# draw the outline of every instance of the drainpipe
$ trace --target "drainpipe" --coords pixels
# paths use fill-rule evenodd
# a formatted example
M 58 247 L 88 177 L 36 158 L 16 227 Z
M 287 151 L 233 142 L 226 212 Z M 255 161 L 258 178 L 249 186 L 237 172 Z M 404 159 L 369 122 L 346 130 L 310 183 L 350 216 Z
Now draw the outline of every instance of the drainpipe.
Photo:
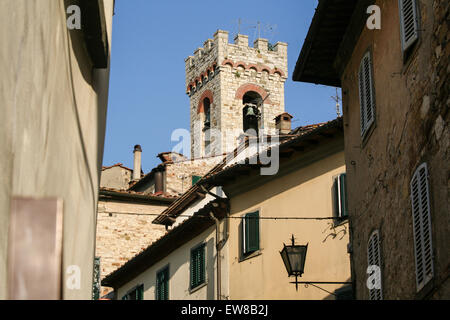
M 221 300 L 221 249 L 219 241 L 219 237 L 220 227 L 219 220 L 214 216 L 213 212 L 210 211 L 210 215 L 213 220 L 215 221 L 216 229 L 216 245 L 217 269 L 217 300 Z

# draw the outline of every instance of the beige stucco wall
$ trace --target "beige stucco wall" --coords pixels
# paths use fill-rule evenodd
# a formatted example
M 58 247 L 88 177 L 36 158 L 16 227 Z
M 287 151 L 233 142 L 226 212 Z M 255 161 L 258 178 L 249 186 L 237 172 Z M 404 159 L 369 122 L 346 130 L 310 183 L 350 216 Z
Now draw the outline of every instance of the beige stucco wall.
M 312 286 L 308 288 L 300 286 L 297 293 L 295 285 L 288 283 L 294 279 L 288 277 L 280 255 L 284 243 L 289 244 L 292 233 L 298 245 L 309 243 L 304 274 L 299 281 L 350 281 L 350 260 L 347 252 L 348 236 L 348 222 L 333 228 L 330 220 L 260 220 L 260 254 L 241 262 L 239 252 L 239 237 L 240 219 L 230 219 L 229 258 L 229 275 L 230 299 L 334 299 L 334 297 Z M 333 179 L 336 175 L 345 172 L 344 157 L 343 152 L 338 152 L 272 181 L 231 198 L 231 216 L 238 217 L 258 209 L 261 217 L 332 217 L 332 189 Z M 332 292 L 343 285 L 321 285 L 326 289 Z
M 100 187 L 104 187 L 116 189 L 121 190 L 127 190 L 129 187 L 129 183 L 132 177 L 132 171 L 122 167 L 118 166 L 114 166 L 114 167 L 103 169 L 101 175 Z
M 169 300 L 211 300 L 216 298 L 216 262 L 215 239 L 215 227 L 213 226 L 191 240 L 188 241 L 165 258 L 158 262 L 134 279 L 121 287 L 117 291 L 117 296 L 119 300 L 131 289 L 135 286 L 140 284 L 144 284 L 144 300 L 155 300 L 156 273 L 169 264 Z M 202 243 L 206 243 L 206 282 L 207 284 L 191 292 L 190 291 L 190 253 L 191 249 Z M 223 265 L 222 278 L 222 295 L 228 296 L 228 289 L 226 280 L 227 276 L 226 270 L 227 268 L 227 250 L 224 249 L 221 256 Z
M 0 103 L 3 122 L 0 128 L 0 169 L 2 173 L 0 177 L 0 299 L 6 299 L 6 285 L 7 243 L 10 200 L 12 196 L 57 197 L 63 199 L 64 215 L 63 254 L 63 299 L 91 299 L 93 260 L 94 256 L 97 197 L 103 150 L 108 89 L 109 69 L 93 70 L 83 44 L 81 31 L 67 31 L 65 1 L 43 0 L 36 1 L 20 0 L 6 0 L 0 2 L 0 37 L 2 44 L 0 51 L 0 67 L 2 75 L 0 79 Z M 66 268 L 71 265 L 78 265 L 81 271 L 81 288 L 72 290 L 66 289 Z M 113 0 L 104 0 L 107 28 L 110 47 L 113 9 Z

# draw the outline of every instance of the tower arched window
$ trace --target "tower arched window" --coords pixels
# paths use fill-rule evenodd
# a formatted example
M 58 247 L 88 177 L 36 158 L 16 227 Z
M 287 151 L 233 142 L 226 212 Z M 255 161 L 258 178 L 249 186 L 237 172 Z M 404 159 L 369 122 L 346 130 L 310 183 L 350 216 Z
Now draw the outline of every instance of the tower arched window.
M 210 127 L 211 117 L 211 112 L 210 107 L 211 103 L 209 98 L 204 98 L 203 102 L 204 114 L 205 116 L 204 121 L 204 125 L 205 129 L 207 126 L 208 128 Z
M 243 128 L 244 132 L 253 135 L 258 134 L 260 115 L 260 109 L 262 105 L 263 101 L 261 95 L 253 91 L 249 91 L 243 95 L 243 106 L 244 104 L 243 113 Z
M 209 98 L 204 98 L 203 102 L 204 114 L 204 124 L 203 128 L 204 136 L 204 145 L 205 155 L 209 155 L 211 151 L 211 134 L 210 130 L 211 126 L 211 103 Z

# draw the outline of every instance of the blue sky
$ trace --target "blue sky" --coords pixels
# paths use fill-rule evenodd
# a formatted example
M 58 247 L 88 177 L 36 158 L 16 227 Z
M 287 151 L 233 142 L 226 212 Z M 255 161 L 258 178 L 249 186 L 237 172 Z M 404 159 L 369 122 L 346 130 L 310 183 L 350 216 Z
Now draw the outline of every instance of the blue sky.
M 113 31 L 110 86 L 106 137 L 103 164 L 110 165 L 120 162 L 129 167 L 133 165 L 133 145 L 140 144 L 143 150 L 142 159 L 145 174 L 161 161 L 155 156 L 161 152 L 170 151 L 176 143 L 170 140 L 172 131 L 178 128 L 189 129 L 189 99 L 185 92 L 185 70 L 184 59 L 190 55 L 219 29 L 230 31 L 230 42 L 238 30 L 238 19 L 241 18 L 241 33 L 249 35 L 249 44 L 253 43 L 256 33 L 257 21 L 261 22 L 261 37 L 268 38 L 271 43 L 282 41 L 288 43 L 288 59 L 289 73 L 285 88 L 285 110 L 294 116 L 292 127 L 331 120 L 336 117 L 335 104 L 331 97 L 335 92 L 335 88 L 292 81 L 292 73 L 317 4 L 318 0 L 266 0 L 214 1 L 194 0 L 190 1 L 116 0 L 115 14 L 113 22 Z

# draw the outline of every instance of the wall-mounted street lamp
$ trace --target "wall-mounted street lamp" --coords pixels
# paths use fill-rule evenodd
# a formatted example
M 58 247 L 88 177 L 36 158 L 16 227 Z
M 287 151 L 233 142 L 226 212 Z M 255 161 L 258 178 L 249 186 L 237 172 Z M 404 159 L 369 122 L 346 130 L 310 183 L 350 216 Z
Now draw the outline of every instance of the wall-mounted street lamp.
M 312 284 L 351 284 L 351 282 L 329 282 L 317 281 L 313 282 L 309 281 L 298 281 L 298 277 L 301 277 L 304 271 L 304 269 L 308 244 L 304 245 L 296 245 L 295 242 L 293 234 L 291 240 L 292 241 L 291 245 L 287 245 L 283 244 L 284 246 L 280 253 L 285 266 L 289 276 L 295 276 L 295 282 L 290 282 L 296 284 L 296 289 L 298 292 L 298 284 L 303 284 L 307 285 Z
M 297 280 L 299 276 L 301 277 L 304 271 L 304 268 L 307 250 L 308 244 L 304 245 L 295 245 L 294 237 L 292 234 L 292 244 L 287 246 L 283 243 L 284 247 L 280 253 L 289 276 L 295 276 L 296 280 L 296 288 L 298 291 L 298 282 Z

